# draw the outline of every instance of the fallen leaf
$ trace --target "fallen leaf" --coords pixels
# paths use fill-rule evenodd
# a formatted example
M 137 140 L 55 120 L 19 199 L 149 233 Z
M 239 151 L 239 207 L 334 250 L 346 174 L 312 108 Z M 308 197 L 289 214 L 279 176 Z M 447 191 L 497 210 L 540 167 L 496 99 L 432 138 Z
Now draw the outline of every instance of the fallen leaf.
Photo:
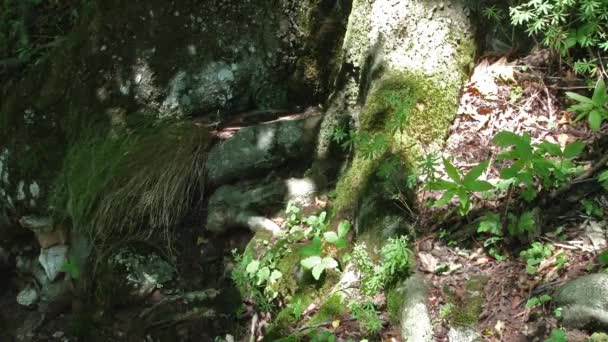
M 340 325 L 341 321 L 340 323 L 340 320 L 333 320 L 331 326 L 332 324 L 333 329 L 337 329 Z

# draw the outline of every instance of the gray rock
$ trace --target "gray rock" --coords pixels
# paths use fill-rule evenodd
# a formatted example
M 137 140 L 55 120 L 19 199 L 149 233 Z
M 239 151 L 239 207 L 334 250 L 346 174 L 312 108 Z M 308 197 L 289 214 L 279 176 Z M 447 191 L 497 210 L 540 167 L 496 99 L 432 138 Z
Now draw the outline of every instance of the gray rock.
M 428 342 L 432 341 L 433 329 L 429 312 L 427 306 L 427 288 L 421 275 L 413 275 L 404 282 L 398 290 L 405 298 L 401 311 L 401 322 L 400 327 L 401 331 L 401 335 L 404 341 L 413 342 Z
M 249 178 L 262 175 L 290 160 L 302 159 L 311 155 L 313 144 L 321 117 L 320 115 L 306 115 L 294 119 L 286 120 L 279 120 L 260 125 L 247 127 L 240 130 L 231 138 L 213 147 L 209 153 L 207 161 L 207 178 L 210 183 L 216 186 L 232 182 L 240 178 Z
M 29 285 L 28 286 L 21 290 L 18 294 L 16 299 L 18 304 L 19 304 L 26 307 L 30 307 L 34 305 L 38 302 L 39 298 L 39 296 L 38 292 L 33 286 Z
M 146 297 L 156 289 L 162 287 L 173 279 L 175 275 L 175 268 L 159 256 L 153 253 L 145 254 L 141 254 L 128 249 L 121 251 L 112 257 L 110 262 L 115 269 L 124 274 L 124 286 L 131 289 L 131 294 L 137 299 L 142 299 Z
M 64 266 L 67 262 L 68 253 L 69 247 L 65 245 L 57 245 L 46 249 L 42 249 L 38 259 L 40 263 L 44 269 L 48 279 L 52 282 L 57 278 L 59 274 L 64 272 Z
M 562 286 L 556 293 L 553 302 L 557 307 L 563 307 L 563 325 L 567 327 L 574 328 L 596 327 L 608 328 L 608 274 L 604 273 L 598 273 L 580 277 L 569 282 Z
M 53 231 L 53 222 L 50 217 L 28 216 L 24 216 L 19 219 L 19 224 L 24 228 L 29 229 L 35 232 L 48 232 Z
M 208 211 L 206 229 L 215 233 L 221 233 L 234 226 L 248 227 L 256 232 L 259 229 L 272 231 L 274 233 L 278 231 L 279 227 L 271 221 L 261 216 L 261 209 L 272 207 L 282 204 L 288 191 L 287 187 L 282 180 L 276 180 L 268 183 L 256 185 L 252 185 L 248 183 L 239 183 L 235 185 L 224 185 L 217 189 L 210 198 L 207 211 Z
M 482 341 L 482 340 L 478 333 L 474 330 L 470 328 L 466 327 L 450 327 L 448 334 L 448 340 L 451 342 L 478 342 Z

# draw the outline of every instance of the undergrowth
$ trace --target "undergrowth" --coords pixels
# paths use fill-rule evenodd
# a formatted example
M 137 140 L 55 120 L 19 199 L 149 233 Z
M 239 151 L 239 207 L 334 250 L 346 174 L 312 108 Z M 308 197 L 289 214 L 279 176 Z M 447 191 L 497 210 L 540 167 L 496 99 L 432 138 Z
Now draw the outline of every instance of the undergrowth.
M 98 134 L 89 134 L 69 149 L 59 176 L 55 181 L 49 205 L 58 220 L 69 220 L 74 228 L 89 237 L 94 247 L 100 248 L 110 242 L 127 238 L 148 238 L 154 235 L 167 242 L 169 249 L 172 243 L 171 229 L 182 219 L 192 204 L 201 200 L 204 188 L 205 151 L 209 141 L 207 133 L 195 125 L 182 123 L 137 128 L 112 139 Z

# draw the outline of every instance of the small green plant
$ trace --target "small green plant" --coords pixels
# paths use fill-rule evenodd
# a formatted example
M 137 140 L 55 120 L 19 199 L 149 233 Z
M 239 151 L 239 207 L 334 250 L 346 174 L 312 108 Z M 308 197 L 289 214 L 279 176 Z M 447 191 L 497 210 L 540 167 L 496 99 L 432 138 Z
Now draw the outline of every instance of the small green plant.
M 338 248 L 345 248 L 348 242 L 347 239 L 347 235 L 351 228 L 350 222 L 346 221 L 341 221 L 337 229 L 337 233 L 332 231 L 326 232 L 323 235 L 326 242 L 334 245 Z
M 608 250 L 604 250 L 598 257 L 598 260 L 601 266 L 603 267 L 607 267 L 608 265 Z
M 520 253 L 520 256 L 526 260 L 526 270 L 528 274 L 533 275 L 537 273 L 538 267 L 542 262 L 546 258 L 550 257 L 552 255 L 554 248 L 552 245 L 545 245 L 539 242 L 534 242 L 529 249 L 525 250 Z
M 383 326 L 383 322 L 380 317 L 379 313 L 376 309 L 374 305 L 371 301 L 357 302 L 356 301 L 350 303 L 349 307 L 351 314 L 359 323 L 361 330 L 370 335 L 375 335 L 379 333 Z
M 305 308 L 301 298 L 299 298 L 290 303 L 288 307 L 295 320 L 298 321 L 301 319 Z
M 597 179 L 604 189 L 608 191 L 608 170 L 603 170 L 605 171 L 601 172 Z
M 338 267 L 338 263 L 334 258 L 330 257 L 311 256 L 302 260 L 301 261 L 301 265 L 307 269 L 311 269 L 313 276 L 315 280 L 319 280 L 323 272 L 327 270 L 336 268 Z
M 576 122 L 586 117 L 592 130 L 597 131 L 599 130 L 601 125 L 604 120 L 608 119 L 608 95 L 606 91 L 606 86 L 604 80 L 600 79 L 595 88 L 591 98 L 572 92 L 566 92 L 567 97 L 578 102 L 567 109 L 578 113 L 578 114 L 574 121 Z
M 484 215 L 479 224 L 477 232 L 486 236 L 484 243 L 484 248 L 486 248 L 487 252 L 498 261 L 502 261 L 506 260 L 506 256 L 501 253 L 500 244 L 503 239 L 503 229 L 501 219 L 499 214 L 490 212 Z
M 495 187 L 487 181 L 478 180 L 488 166 L 488 161 L 484 162 L 478 165 L 465 175 L 459 170 L 448 160 L 443 159 L 445 170 L 451 181 L 439 179 L 427 184 L 430 190 L 441 190 L 445 191 L 441 198 L 434 204 L 437 206 L 443 206 L 447 204 L 456 196 L 459 200 L 459 211 L 462 216 L 466 215 L 471 210 L 471 197 L 473 193 L 491 190 Z
M 543 306 L 547 303 L 551 301 L 552 297 L 546 294 L 544 294 L 538 297 L 533 297 L 529 299 L 528 300 L 525 306 L 528 309 L 537 308 L 535 307 Z
M 537 226 L 534 215 L 534 211 L 527 211 L 522 213 L 519 217 L 512 213 L 507 213 L 508 221 L 508 225 L 507 229 L 511 237 L 522 237 L 526 235 L 531 236 L 536 235 Z
M 78 280 L 80 277 L 80 269 L 76 263 L 69 261 L 63 265 L 62 269 L 74 280 Z
M 567 337 L 566 333 L 563 329 L 553 328 L 550 337 L 547 339 L 545 339 L 545 342 L 567 342 Z
M 440 316 L 442 319 L 446 319 L 447 318 L 457 309 L 455 305 L 452 303 L 447 303 L 443 305 L 442 305 L 440 309 Z
M 581 199 L 581 204 L 583 207 L 585 214 L 598 218 L 602 218 L 604 216 L 604 212 L 603 210 L 595 200 L 587 199 Z
M 569 260 L 569 259 L 562 251 L 555 256 L 555 266 L 560 269 L 561 269 L 565 267 Z

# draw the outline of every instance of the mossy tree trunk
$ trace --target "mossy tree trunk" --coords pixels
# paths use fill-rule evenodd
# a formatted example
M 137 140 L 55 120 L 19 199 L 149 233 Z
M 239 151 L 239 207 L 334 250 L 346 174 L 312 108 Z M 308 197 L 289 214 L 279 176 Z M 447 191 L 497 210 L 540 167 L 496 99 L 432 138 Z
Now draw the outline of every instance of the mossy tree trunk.
M 319 137 L 316 156 L 318 165 L 327 165 L 331 159 L 332 133 L 347 121 L 357 133 L 384 134 L 388 139 L 388 148 L 380 156 L 366 157 L 358 144 L 355 144 L 353 159 L 348 170 L 341 176 L 337 186 L 336 210 L 339 216 L 353 212 L 358 206 L 371 177 L 376 171 L 381 160 L 390 154 L 400 157 L 405 163 L 411 165 L 413 157 L 441 150 L 448 128 L 456 113 L 460 89 L 474 57 L 475 47 L 473 28 L 460 1 L 418 0 L 354 0 L 340 57 L 339 70 Z M 404 113 L 408 118 L 399 130 L 394 130 L 394 121 Z

